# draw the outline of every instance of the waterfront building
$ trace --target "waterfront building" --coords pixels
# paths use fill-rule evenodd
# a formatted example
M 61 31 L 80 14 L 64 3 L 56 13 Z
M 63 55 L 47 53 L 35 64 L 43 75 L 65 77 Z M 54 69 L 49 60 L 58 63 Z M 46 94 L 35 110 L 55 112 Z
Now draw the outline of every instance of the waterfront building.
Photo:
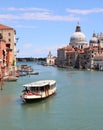
M 16 51 L 15 46 L 16 48 L 16 38 L 15 37 L 16 33 L 15 29 L 11 28 L 13 27 L 6 26 L 2 24 L 0 24 L 0 33 L 5 41 L 8 48 L 11 49 L 11 54 L 9 58 L 10 58 L 10 62 L 9 65 L 15 64 L 14 63 L 14 61 L 16 65 L 16 54 L 15 56 Z
M 97 34 L 98 41 L 100 46 L 101 46 L 102 49 L 103 47 L 103 33 L 99 33 L 101 34 Z
M 96 33 L 93 33 L 93 35 L 89 42 L 89 46 L 98 46 L 99 43 Z
M 103 72 L 103 54 L 96 54 L 94 58 L 94 68 L 98 70 L 102 70 Z
M 74 50 L 74 48 L 72 46 L 68 45 L 65 47 L 59 48 L 57 51 L 57 61 L 56 59 L 57 63 L 56 61 L 57 66 L 61 67 L 65 67 L 71 65 L 70 57 L 68 56 L 70 56 L 69 53 L 69 52 L 73 52 Z
M 71 69 L 71 67 L 75 68 L 77 64 L 78 60 L 78 49 L 77 51 L 75 47 L 75 50 L 73 47 L 71 48 L 67 51 L 67 56 L 66 54 L 67 60 L 67 64 L 66 65 L 70 67 Z M 77 61 L 77 62 L 76 63 L 76 61 Z
M 57 63 L 56 64 L 61 67 L 65 66 L 66 65 L 67 57 L 66 58 L 67 48 L 65 47 L 61 48 L 60 47 L 57 51 Z
M 68 67 L 84 69 L 94 69 L 103 70 L 103 35 L 102 33 L 98 34 L 97 34 L 94 32 L 89 42 L 89 46 L 87 43 L 85 35 L 81 32 L 81 28 L 79 24 L 77 24 L 76 29 L 72 36 L 71 36 L 69 45 L 65 46 L 67 47 L 59 48 L 57 51 L 57 66 L 62 67 Z
M 90 40 L 89 41 L 89 45 L 87 44 L 86 37 L 81 31 L 81 27 L 78 23 L 75 31 L 70 38 L 70 44 L 65 47 L 61 48 L 57 50 L 57 65 L 61 67 L 69 67 L 85 69 L 96 69 L 98 68 L 99 70 L 103 70 L 103 35 L 102 33 L 98 34 L 97 34 L 94 32 Z
M 6 64 L 7 60 L 6 57 L 7 59 L 6 54 L 6 44 L 5 40 L 2 39 L 2 35 L 0 33 L 0 73 L 1 77 L 5 72 L 6 70 Z
M 57 65 L 63 67 L 67 66 L 75 68 L 82 68 L 82 65 L 84 65 L 83 59 L 84 55 L 83 49 L 87 47 L 88 46 L 85 35 L 81 32 L 81 28 L 80 24 L 77 24 L 75 32 L 73 33 L 70 39 L 70 42 L 68 46 L 61 48 L 57 50 Z
M 52 56 L 51 51 L 49 51 L 49 53 L 46 59 L 46 64 L 49 65 L 55 65 L 55 60 L 56 58 Z
M 1 59 L 0 70 L 1 72 L 1 68 L 5 68 L 5 71 L 8 73 L 14 69 L 15 72 L 15 67 L 13 68 L 12 66 L 16 66 L 16 37 L 15 39 L 16 32 L 13 28 L 0 24 L 0 38 L 1 36 L 0 41 L 0 48 L 1 46 L 0 50 L 1 48 L 0 59 Z
M 103 66 L 102 64 L 103 63 L 99 61 L 100 58 L 100 61 L 103 53 L 103 34 L 101 33 L 96 35 L 96 33 L 93 33 L 93 35 L 89 42 L 89 45 L 91 49 L 91 56 L 90 54 L 91 60 L 91 64 L 90 68 L 97 69 L 95 68 L 100 68 L 100 66 Z

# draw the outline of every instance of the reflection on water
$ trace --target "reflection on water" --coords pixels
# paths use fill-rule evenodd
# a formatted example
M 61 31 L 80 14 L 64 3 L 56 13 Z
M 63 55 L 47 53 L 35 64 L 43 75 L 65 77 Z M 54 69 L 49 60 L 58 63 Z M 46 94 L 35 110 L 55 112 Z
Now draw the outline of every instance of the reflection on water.
M 6 105 L 13 101 L 13 98 L 9 96 L 2 96 L 2 98 L 0 100 L 0 105 Z
M 22 109 L 25 109 L 27 111 L 33 111 L 40 112 L 41 110 L 41 112 L 45 111 L 51 107 L 52 105 L 53 107 L 53 102 L 54 100 L 52 99 L 56 97 L 53 97 L 57 95 L 53 95 L 43 100 L 41 100 L 29 103 L 23 102 L 21 104 Z

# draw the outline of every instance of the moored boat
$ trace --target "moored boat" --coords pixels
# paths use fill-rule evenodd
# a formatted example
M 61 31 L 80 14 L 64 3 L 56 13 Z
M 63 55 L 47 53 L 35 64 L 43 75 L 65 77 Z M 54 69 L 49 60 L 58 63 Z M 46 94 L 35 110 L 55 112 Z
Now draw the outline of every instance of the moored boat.
M 44 99 L 50 96 L 51 95 L 53 95 L 56 91 L 56 81 L 54 80 L 42 80 L 34 82 L 27 84 L 23 85 L 24 89 L 22 91 L 21 97 L 24 101 L 28 102 L 37 100 L 42 99 Z
M 14 82 L 18 80 L 19 79 L 15 76 L 6 76 L 8 77 L 4 77 L 3 80 L 9 82 L 13 82 L 14 80 Z
M 38 72 L 27 72 L 27 75 L 38 75 L 40 73 Z
M 21 71 L 20 73 L 19 71 L 19 76 L 26 76 L 28 74 L 25 72 Z

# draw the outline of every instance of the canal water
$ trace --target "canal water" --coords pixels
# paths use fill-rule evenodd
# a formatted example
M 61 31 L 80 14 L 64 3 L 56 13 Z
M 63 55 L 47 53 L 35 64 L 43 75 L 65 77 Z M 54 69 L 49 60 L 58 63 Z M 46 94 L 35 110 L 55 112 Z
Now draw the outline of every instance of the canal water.
M 39 72 L 39 75 L 35 75 L 19 77 L 18 81 L 16 82 L 6 82 L 5 81 L 2 92 L 0 89 L 0 130 L 103 130 L 103 72 L 91 71 L 82 71 L 63 69 L 49 66 L 45 66 L 37 65 L 36 63 L 32 62 L 28 62 L 24 64 L 26 64 L 32 66 L 36 72 Z M 52 79 L 56 80 L 57 84 L 57 93 L 49 98 L 45 100 L 33 103 L 23 103 L 21 99 L 20 100 L 20 95 L 22 88 L 23 84 L 39 80 L 43 80 L 41 79 Z

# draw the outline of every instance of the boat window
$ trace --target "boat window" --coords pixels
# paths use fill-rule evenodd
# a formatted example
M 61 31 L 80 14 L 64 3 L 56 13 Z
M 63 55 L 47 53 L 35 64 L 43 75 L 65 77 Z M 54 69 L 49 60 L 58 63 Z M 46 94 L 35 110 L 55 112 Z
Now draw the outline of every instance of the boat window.
M 55 84 L 51 85 L 51 88 L 54 88 L 56 86 L 56 82 Z
M 41 87 L 40 90 L 43 91 L 44 91 L 44 87 Z
M 38 91 L 40 89 L 37 87 L 31 87 L 31 91 Z
M 47 86 L 46 84 L 44 88 L 47 90 L 50 89 L 50 85 L 48 84 Z
M 35 91 L 35 88 L 33 87 L 30 88 L 31 91 Z

